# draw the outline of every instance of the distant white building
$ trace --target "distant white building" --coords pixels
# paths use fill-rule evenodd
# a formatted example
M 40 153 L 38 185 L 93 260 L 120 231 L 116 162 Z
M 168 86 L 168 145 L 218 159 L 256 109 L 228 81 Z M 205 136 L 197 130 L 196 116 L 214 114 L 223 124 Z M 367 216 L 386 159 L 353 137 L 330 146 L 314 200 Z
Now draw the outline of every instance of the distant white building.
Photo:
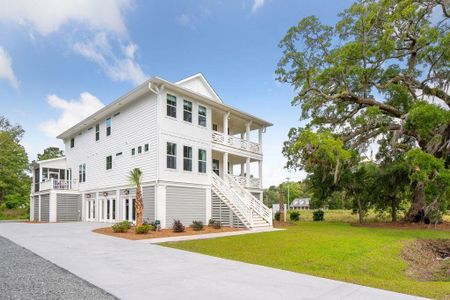
M 290 208 L 296 210 L 302 210 L 309 209 L 310 205 L 310 198 L 297 198 L 293 200 L 290 205 Z
M 210 219 L 219 220 L 225 225 L 245 227 L 272 226 L 272 212 L 262 201 L 262 164 L 263 160 L 262 137 L 266 128 L 273 124 L 225 104 L 200 73 L 174 83 L 155 76 L 136 88 L 59 135 L 64 142 L 66 157 L 36 162 L 33 166 L 33 182 L 30 206 L 30 219 L 38 221 L 80 221 L 113 222 L 124 220 L 135 221 L 135 188 L 129 184 L 128 175 L 133 168 L 141 168 L 143 175 L 144 220 L 159 220 L 163 228 L 171 226 L 174 219 L 179 219 L 187 226 L 194 220 L 206 222 Z M 256 131 L 256 141 L 251 140 L 251 131 Z

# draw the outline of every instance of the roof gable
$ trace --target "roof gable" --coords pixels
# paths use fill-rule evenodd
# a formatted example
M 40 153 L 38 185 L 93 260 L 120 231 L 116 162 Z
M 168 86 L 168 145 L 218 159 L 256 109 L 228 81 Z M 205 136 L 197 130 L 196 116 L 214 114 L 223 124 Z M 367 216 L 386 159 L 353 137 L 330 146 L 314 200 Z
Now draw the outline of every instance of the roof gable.
M 215 101 L 220 103 L 224 103 L 223 102 L 208 82 L 204 76 L 200 73 L 194 75 L 179 81 L 175 83 L 177 85 L 181 87 L 185 88 L 202 95 Z

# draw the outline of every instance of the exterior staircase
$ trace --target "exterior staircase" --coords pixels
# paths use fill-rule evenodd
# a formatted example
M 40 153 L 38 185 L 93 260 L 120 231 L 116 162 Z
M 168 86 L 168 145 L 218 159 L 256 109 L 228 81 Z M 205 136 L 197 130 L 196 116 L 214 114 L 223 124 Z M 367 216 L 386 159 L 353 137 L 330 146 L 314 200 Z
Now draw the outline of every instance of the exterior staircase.
M 255 197 L 247 190 L 243 187 L 230 176 L 226 175 L 224 180 L 214 173 L 212 175 L 212 191 L 222 202 L 226 204 L 231 211 L 235 214 L 246 228 L 251 228 L 272 227 L 272 213 L 271 209 L 264 205 L 260 200 Z

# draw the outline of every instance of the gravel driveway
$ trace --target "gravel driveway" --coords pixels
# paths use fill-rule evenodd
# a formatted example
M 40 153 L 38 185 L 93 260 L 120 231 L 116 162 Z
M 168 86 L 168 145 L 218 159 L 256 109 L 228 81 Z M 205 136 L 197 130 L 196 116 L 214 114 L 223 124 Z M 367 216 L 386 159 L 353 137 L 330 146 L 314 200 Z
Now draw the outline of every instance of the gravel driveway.
M 84 280 L 46 260 L 30 251 L 16 244 L 5 238 L 0 236 L 0 299 L 9 299 L 118 299 Z

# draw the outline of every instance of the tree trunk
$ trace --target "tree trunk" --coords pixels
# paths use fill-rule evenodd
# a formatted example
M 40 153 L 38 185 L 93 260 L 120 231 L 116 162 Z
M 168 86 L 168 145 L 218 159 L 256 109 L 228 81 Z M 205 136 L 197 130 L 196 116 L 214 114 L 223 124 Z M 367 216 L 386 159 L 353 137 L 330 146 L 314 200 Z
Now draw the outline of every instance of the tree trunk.
M 137 186 L 136 191 L 136 199 L 135 203 L 136 213 L 136 226 L 142 226 L 143 222 L 143 203 L 142 194 L 140 186 Z
M 392 222 L 397 222 L 397 208 L 395 198 L 396 200 L 395 196 L 391 198 L 391 212 Z
M 358 211 L 359 219 L 359 223 L 362 224 L 363 222 L 363 212 L 361 202 L 359 198 L 357 196 Z
M 411 207 L 407 215 L 406 220 L 410 222 L 421 222 L 424 220 L 425 206 L 425 198 L 424 185 L 422 182 L 418 182 L 415 187 Z

